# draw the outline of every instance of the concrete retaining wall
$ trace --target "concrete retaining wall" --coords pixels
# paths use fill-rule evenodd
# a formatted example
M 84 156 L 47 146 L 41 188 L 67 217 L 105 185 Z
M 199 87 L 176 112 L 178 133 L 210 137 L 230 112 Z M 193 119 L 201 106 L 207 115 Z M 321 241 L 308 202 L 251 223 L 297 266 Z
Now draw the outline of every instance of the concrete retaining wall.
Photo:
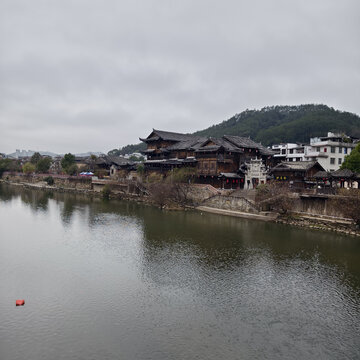
M 238 211 L 252 213 L 259 213 L 258 209 L 250 202 L 244 198 L 238 197 L 226 196 L 220 195 L 216 195 L 204 201 L 201 205 L 204 206 L 222 209 L 227 210 Z

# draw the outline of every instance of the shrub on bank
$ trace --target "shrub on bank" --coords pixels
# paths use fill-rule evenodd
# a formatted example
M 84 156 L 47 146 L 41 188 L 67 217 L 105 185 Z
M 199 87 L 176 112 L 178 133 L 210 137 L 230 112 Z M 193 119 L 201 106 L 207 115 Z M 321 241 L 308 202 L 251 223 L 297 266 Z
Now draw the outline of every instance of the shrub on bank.
M 107 199 L 109 199 L 111 194 L 111 190 L 108 184 L 107 184 L 103 187 L 102 191 L 102 195 L 103 199 L 109 200 Z
M 51 176 L 47 176 L 49 177 L 45 177 L 44 180 L 49 186 L 55 185 L 54 184 L 54 178 Z

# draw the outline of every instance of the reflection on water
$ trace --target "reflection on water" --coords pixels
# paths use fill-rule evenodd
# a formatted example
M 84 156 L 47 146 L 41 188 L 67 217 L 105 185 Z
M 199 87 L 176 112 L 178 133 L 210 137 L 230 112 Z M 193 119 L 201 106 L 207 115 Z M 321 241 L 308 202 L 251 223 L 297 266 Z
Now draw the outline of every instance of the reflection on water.
M 358 239 L 330 233 L 305 230 L 287 226 L 193 212 L 167 212 L 133 203 L 90 199 L 77 195 L 25 190 L 2 185 L 0 189 L 0 279 L 2 286 L 0 306 L 0 359 L 291 359 L 356 359 L 360 357 L 360 245 Z M 14 308 L 15 299 L 25 297 L 25 308 Z

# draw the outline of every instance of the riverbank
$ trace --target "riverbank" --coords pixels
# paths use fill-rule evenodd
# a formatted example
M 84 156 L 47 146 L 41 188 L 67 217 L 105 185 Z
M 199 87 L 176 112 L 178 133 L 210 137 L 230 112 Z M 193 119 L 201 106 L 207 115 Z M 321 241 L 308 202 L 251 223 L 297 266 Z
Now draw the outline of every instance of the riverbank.
M 202 212 L 207 212 L 220 215 L 238 217 L 247 219 L 258 220 L 283 224 L 315 230 L 328 231 L 340 233 L 360 237 L 360 229 L 357 229 L 354 224 L 350 219 L 335 217 L 323 216 L 316 214 L 294 212 L 284 215 L 273 212 L 262 212 L 256 213 L 243 211 L 224 209 L 213 204 L 212 206 L 194 206 L 186 207 Z M 0 183 L 4 183 L 9 185 L 18 186 L 25 188 L 38 190 L 53 191 L 64 193 L 68 193 L 81 194 L 90 197 L 103 198 L 102 191 L 91 189 L 91 186 L 81 184 L 80 188 L 75 182 L 73 187 L 64 186 L 65 180 L 53 185 L 49 185 L 43 181 L 33 182 L 21 181 L 7 178 L 9 179 L 0 179 Z M 149 196 L 141 196 L 135 193 L 129 194 L 124 193 L 112 192 L 109 199 L 133 201 L 151 205 L 155 205 Z M 184 207 L 172 207 L 164 209 L 171 210 L 184 210 Z

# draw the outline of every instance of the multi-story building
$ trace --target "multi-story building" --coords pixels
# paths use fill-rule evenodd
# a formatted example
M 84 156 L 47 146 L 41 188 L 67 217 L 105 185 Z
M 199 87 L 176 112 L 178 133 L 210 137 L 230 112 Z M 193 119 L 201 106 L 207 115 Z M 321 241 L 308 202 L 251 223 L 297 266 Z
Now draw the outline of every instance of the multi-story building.
M 192 167 L 197 177 L 197 181 L 203 183 L 208 183 L 218 187 L 230 186 L 239 187 L 243 187 L 245 176 L 242 168 L 250 159 L 255 158 L 261 159 L 264 165 L 269 166 L 272 162 L 272 151 L 248 138 L 236 136 L 223 136 L 220 138 L 209 138 L 157 130 L 154 129 L 147 138 L 139 138 L 148 145 L 144 153 L 148 157 L 144 164 L 146 173 L 156 172 L 165 174 L 170 170 L 174 168 L 187 167 Z M 253 183 L 260 183 L 258 177 Z
M 356 146 L 359 139 L 348 136 L 341 134 L 335 134 L 329 131 L 326 137 L 316 137 L 310 139 L 310 148 L 305 155 L 306 160 L 317 160 L 322 167 L 327 171 L 334 171 L 338 170 L 341 166 L 346 156 L 350 154 L 351 152 Z
M 308 149 L 306 149 L 310 146 L 306 145 L 297 143 L 286 143 L 282 144 L 272 145 L 272 149 L 275 153 L 274 158 L 279 161 L 306 161 L 305 154 Z
M 279 161 L 286 161 L 290 162 L 297 161 L 316 161 L 327 171 L 335 171 L 339 169 L 345 158 L 345 156 L 349 155 L 359 140 L 352 137 L 341 134 L 336 134 L 329 132 L 326 137 L 316 137 L 310 139 L 310 144 L 302 144 L 290 143 L 273 145 L 272 149 L 275 153 L 274 158 Z

